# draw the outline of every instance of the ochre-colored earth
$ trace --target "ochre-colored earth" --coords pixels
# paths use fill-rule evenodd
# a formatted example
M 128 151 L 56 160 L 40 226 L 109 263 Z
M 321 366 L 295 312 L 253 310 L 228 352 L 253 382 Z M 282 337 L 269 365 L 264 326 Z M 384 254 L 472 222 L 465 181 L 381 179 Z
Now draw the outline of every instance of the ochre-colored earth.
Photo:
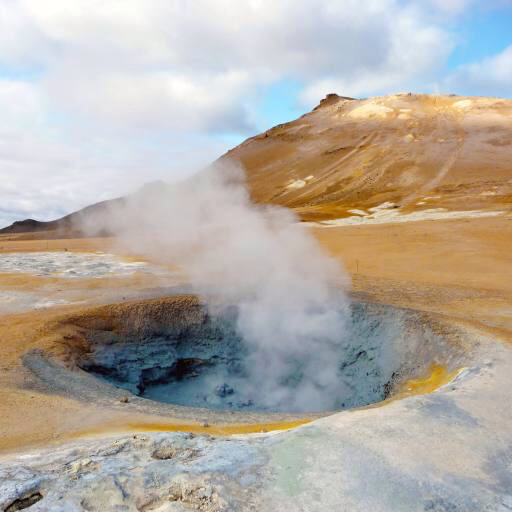
M 376 206 L 385 202 L 393 202 L 405 211 L 441 207 L 451 210 L 485 209 L 505 206 L 510 208 L 512 200 L 512 100 L 480 97 L 422 95 L 405 93 L 361 100 L 344 99 L 335 95 L 329 96 L 314 110 L 294 121 L 280 125 L 249 139 L 219 159 L 240 163 L 246 171 L 249 189 L 255 201 L 292 207 L 306 220 L 330 219 L 350 215 L 349 210 Z
M 330 96 L 317 109 L 295 121 L 274 128 L 248 140 L 223 157 L 241 163 L 246 170 L 249 188 L 255 201 L 275 203 L 294 208 L 304 220 L 316 221 L 351 216 L 351 209 L 367 209 L 390 201 L 404 213 L 435 208 L 499 212 L 493 217 L 467 218 L 326 227 L 313 223 L 307 227 L 343 266 L 351 278 L 353 294 L 363 298 L 441 315 L 450 322 L 466 324 L 497 335 L 506 343 L 512 342 L 512 100 L 404 94 L 366 100 L 349 100 Z M 139 425 L 160 429 L 180 422 L 110 409 L 64 396 L 31 388 L 32 376 L 19 359 L 28 348 L 51 345 L 54 333 L 47 327 L 56 319 L 72 312 L 78 314 L 87 306 L 73 305 L 1 316 L 0 336 L 0 450 L 20 449 L 28 445 L 45 443 L 84 433 L 134 429 Z M 117 250 L 113 239 L 51 239 L 55 234 L 29 233 L 0 235 L 0 251 L 93 250 Z M 113 278 L 67 282 L 66 286 L 75 287 L 88 301 L 102 302 L 101 290 L 121 286 L 134 291 L 158 285 L 151 276 L 137 276 L 119 281 Z M 0 274 L 0 287 L 15 291 L 62 285 L 54 278 Z

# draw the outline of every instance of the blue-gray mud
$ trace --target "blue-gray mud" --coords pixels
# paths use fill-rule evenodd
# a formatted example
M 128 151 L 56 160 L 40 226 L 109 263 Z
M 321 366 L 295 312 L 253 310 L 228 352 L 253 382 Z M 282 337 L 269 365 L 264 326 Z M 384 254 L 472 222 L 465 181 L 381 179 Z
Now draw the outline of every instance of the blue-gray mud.
M 150 400 L 189 407 L 224 411 L 299 412 L 316 412 L 348 409 L 380 401 L 391 395 L 396 384 L 407 378 L 426 372 L 430 363 L 435 362 L 452 368 L 462 356 L 462 351 L 437 334 L 416 315 L 411 312 L 386 306 L 364 303 L 352 303 L 346 329 L 339 333 L 341 343 L 337 344 L 338 386 L 336 395 L 329 396 L 328 407 L 317 408 L 314 403 L 303 409 L 294 409 L 285 401 L 268 400 L 258 392 L 260 375 L 250 367 L 252 347 L 237 332 L 237 307 L 224 308 L 214 314 L 204 305 L 199 307 L 199 318 L 173 327 L 171 317 L 167 326 L 130 332 L 125 330 L 120 334 L 108 329 L 94 329 L 86 332 L 90 347 L 78 360 L 78 366 L 91 374 L 133 394 Z M 305 362 L 295 358 L 288 367 L 293 370 L 282 376 L 282 386 L 288 388 L 286 397 L 301 392 L 301 367 Z

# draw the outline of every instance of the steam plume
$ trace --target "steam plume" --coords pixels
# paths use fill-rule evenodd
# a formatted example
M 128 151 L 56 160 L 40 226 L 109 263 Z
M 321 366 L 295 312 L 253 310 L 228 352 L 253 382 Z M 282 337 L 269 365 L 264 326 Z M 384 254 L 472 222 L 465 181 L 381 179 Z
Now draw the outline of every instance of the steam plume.
M 241 169 L 223 166 L 210 169 L 185 182 L 172 186 L 154 186 L 130 197 L 124 206 L 113 211 L 95 227 L 109 228 L 134 250 L 149 255 L 156 255 L 182 267 L 198 293 L 215 295 L 222 304 L 239 306 L 238 330 L 250 348 L 247 364 L 249 392 L 259 403 L 271 408 L 286 404 L 289 410 L 317 410 L 333 407 L 341 391 L 337 374 L 348 300 L 342 290 L 345 280 L 342 270 L 320 247 L 312 235 L 301 226 L 292 212 L 279 207 L 256 205 L 250 202 Z

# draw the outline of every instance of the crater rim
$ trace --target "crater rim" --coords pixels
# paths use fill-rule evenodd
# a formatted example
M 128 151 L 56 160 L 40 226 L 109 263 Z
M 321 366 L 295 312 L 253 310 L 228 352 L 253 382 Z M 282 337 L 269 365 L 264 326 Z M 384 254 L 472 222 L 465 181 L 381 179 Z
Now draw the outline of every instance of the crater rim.
M 402 379 L 385 399 L 349 408 L 310 412 L 241 410 L 215 409 L 162 402 L 130 394 L 124 389 L 119 388 L 81 369 L 80 359 L 90 347 L 90 332 L 100 331 L 120 335 L 130 332 L 132 336 L 144 336 L 165 326 L 169 319 L 182 325 L 195 321 L 204 313 L 208 303 L 204 298 L 189 294 L 178 294 L 154 299 L 134 300 L 92 307 L 58 319 L 53 324 L 54 340 L 47 349 L 31 349 L 23 357 L 23 362 L 46 388 L 80 399 L 135 413 L 155 415 L 162 419 L 162 426 L 168 420 L 176 420 L 178 428 L 184 421 L 208 425 L 231 425 L 300 423 L 341 412 L 370 407 L 379 407 L 408 395 L 405 385 L 408 379 Z M 436 315 L 355 298 L 354 303 L 384 311 L 396 311 L 403 315 L 407 322 L 419 329 L 428 329 L 441 340 L 447 350 L 445 361 L 432 361 L 446 369 L 445 377 L 427 391 L 432 391 L 452 378 L 455 372 L 467 363 L 470 350 L 469 341 L 454 326 L 443 321 Z M 410 374 L 410 378 L 430 378 L 426 371 Z M 422 394 L 422 390 L 415 390 L 414 394 Z

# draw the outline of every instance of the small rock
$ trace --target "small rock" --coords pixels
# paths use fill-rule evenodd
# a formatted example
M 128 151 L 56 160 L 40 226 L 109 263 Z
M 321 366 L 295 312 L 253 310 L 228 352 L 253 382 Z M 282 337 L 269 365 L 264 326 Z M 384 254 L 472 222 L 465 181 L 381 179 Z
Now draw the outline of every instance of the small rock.
M 70 477 L 76 479 L 84 473 L 91 471 L 97 468 L 98 465 L 89 458 L 83 458 L 70 463 L 67 468 L 67 472 Z
M 207 485 L 207 486 L 199 488 L 196 492 L 196 495 L 198 499 L 205 501 L 205 500 L 209 500 L 211 499 L 213 494 L 213 490 L 211 485 Z
M 172 442 L 168 440 L 164 440 L 157 445 L 153 451 L 151 456 L 155 459 L 162 460 L 166 460 L 171 459 L 175 457 L 178 451 L 176 446 Z
M 222 398 L 223 398 L 234 393 L 234 389 L 232 387 L 225 383 L 223 383 L 223 384 L 216 387 L 215 390 L 216 395 Z

